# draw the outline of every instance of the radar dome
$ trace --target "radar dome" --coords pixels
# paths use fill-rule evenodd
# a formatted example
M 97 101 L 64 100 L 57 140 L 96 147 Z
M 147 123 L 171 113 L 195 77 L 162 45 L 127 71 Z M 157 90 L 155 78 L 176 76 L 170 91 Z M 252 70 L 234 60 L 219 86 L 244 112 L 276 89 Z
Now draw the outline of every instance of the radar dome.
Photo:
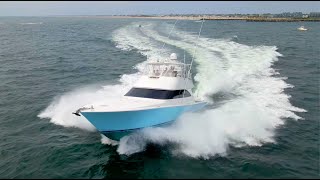
M 176 53 L 172 53 L 170 56 L 170 59 L 173 60 L 177 60 L 177 56 Z

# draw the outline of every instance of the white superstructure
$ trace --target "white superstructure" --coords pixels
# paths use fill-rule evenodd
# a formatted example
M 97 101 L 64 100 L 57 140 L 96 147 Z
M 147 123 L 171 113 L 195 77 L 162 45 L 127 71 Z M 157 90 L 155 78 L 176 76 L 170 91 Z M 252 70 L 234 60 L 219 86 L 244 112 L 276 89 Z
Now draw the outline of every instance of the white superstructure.
M 102 104 L 93 104 L 85 106 L 81 111 L 84 112 L 107 112 L 130 111 L 163 107 L 168 107 L 185 105 L 189 105 L 199 102 L 193 99 L 192 92 L 193 84 L 190 69 L 191 64 L 185 64 L 178 61 L 176 53 L 172 53 L 169 59 L 160 60 L 147 62 L 145 68 L 141 77 L 123 97 L 115 100 L 109 100 Z

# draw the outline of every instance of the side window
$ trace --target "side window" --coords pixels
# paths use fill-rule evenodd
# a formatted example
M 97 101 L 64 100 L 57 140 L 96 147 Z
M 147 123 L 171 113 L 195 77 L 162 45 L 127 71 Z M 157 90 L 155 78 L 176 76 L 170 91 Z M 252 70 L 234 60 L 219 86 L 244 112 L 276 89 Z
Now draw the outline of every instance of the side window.
M 192 95 L 186 90 L 179 90 L 175 91 L 175 93 L 173 97 L 173 99 L 181 98 L 185 97 L 189 97 Z
M 190 97 L 191 95 L 187 90 L 183 90 L 186 91 L 184 93 L 184 97 Z

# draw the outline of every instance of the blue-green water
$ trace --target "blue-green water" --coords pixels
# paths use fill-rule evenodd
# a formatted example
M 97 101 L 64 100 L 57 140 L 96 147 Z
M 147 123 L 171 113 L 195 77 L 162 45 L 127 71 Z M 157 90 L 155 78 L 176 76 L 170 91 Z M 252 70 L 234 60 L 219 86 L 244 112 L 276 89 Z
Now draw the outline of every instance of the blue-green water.
M 302 25 L 300 22 L 266 23 L 237 21 L 205 21 L 199 41 L 196 36 L 201 24 L 193 21 L 179 21 L 169 38 L 167 38 L 174 21 L 168 20 L 86 18 L 59 17 L 61 18 L 19 17 L 0 17 L 0 26 L 0 178 L 7 178 L 307 178 L 319 178 L 319 69 L 320 25 L 315 22 L 306 22 L 302 23 L 310 30 L 302 32 L 295 29 Z M 185 53 L 189 62 L 195 46 L 196 51 L 193 72 L 195 85 L 194 94 L 212 103 L 203 113 L 185 114 L 170 127 L 147 129 L 122 139 L 117 146 L 107 145 L 108 141 L 103 137 L 85 120 L 70 113 L 82 105 L 120 96 L 135 82 L 146 59 L 166 56 L 175 51 L 181 59 Z M 160 48 L 165 43 L 164 49 Z

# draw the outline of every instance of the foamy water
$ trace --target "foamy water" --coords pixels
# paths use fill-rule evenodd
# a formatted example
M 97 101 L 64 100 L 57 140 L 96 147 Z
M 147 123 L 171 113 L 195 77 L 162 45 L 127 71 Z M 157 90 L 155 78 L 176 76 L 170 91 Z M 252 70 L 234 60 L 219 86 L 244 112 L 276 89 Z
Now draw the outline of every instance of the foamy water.
M 292 106 L 289 101 L 290 96 L 284 93 L 284 89 L 294 87 L 285 82 L 285 77 L 281 77 L 271 66 L 281 55 L 275 46 L 249 46 L 237 43 L 228 39 L 197 38 L 193 35 L 178 29 L 174 30 L 172 35 L 179 40 L 173 40 L 164 35 L 160 35 L 156 23 L 141 22 L 143 28 L 139 28 L 136 24 L 127 25 L 113 32 L 113 40 L 120 49 L 127 51 L 134 49 L 149 58 L 158 58 L 162 56 L 167 56 L 173 51 L 169 48 L 161 49 L 163 42 L 192 54 L 196 45 L 195 62 L 196 73 L 194 79 L 196 83 L 195 95 L 213 104 L 220 103 L 214 108 L 209 108 L 200 113 L 188 113 L 181 116 L 172 126 L 164 128 L 148 128 L 121 139 L 118 145 L 118 153 L 128 155 L 144 150 L 147 143 L 165 144 L 172 143 L 176 145 L 172 152 L 193 157 L 202 157 L 207 158 L 216 154 L 225 155 L 230 145 L 237 146 L 247 145 L 252 146 L 260 146 L 264 143 L 274 142 L 275 127 L 283 124 L 285 118 L 300 119 L 294 112 L 305 112 L 305 110 Z M 86 104 L 95 103 L 122 96 L 140 76 L 140 72 L 145 62 L 135 65 L 139 72 L 132 74 L 126 74 L 122 75 L 117 85 L 107 85 L 100 89 L 87 88 L 77 89 L 56 98 L 44 111 L 39 114 L 39 118 L 49 118 L 52 123 L 68 127 L 77 127 L 87 130 L 94 131 L 95 129 L 86 119 L 72 115 L 71 112 Z M 213 98 L 215 94 L 223 94 L 228 97 L 222 103 Z M 101 142 L 108 144 L 118 144 L 102 137 Z M 165 25 L 168 33 L 171 26 Z

